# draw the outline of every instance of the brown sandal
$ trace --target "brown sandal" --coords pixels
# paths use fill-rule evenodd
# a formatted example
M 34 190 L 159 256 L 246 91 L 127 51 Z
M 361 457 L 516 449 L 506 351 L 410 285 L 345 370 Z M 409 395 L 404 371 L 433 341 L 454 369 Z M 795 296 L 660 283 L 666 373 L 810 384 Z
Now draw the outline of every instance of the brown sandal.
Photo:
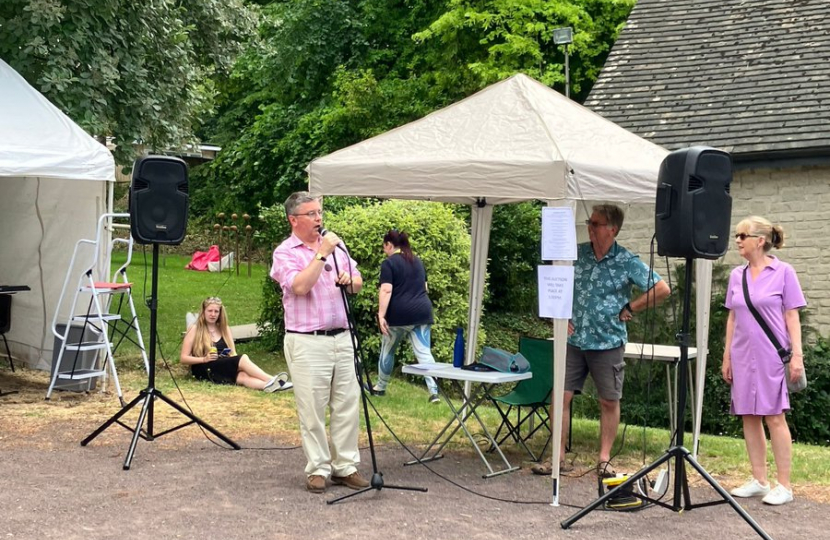
M 599 478 L 611 478 L 616 477 L 616 473 L 614 469 L 611 465 L 610 461 L 600 461 L 596 467 L 596 473 Z

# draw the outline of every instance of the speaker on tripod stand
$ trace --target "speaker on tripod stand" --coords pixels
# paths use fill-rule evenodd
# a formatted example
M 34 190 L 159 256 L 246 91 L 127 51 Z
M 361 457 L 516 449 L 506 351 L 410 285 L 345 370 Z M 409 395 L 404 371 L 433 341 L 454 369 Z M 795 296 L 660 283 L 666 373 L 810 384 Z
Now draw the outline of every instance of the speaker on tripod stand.
M 764 539 L 771 540 L 769 536 L 739 504 L 709 474 L 683 445 L 688 381 L 688 357 L 692 280 L 692 260 L 696 258 L 715 259 L 725 254 L 728 246 L 732 201 L 729 191 L 732 178 L 732 164 L 730 155 L 723 151 L 707 147 L 693 147 L 672 152 L 663 160 L 659 171 L 655 215 L 655 224 L 659 255 L 686 258 L 685 284 L 681 332 L 677 336 L 681 354 L 678 366 L 678 399 L 674 440 L 671 448 L 656 460 L 560 524 L 564 530 L 592 511 L 623 493 L 679 513 L 685 510 L 727 503 Z M 674 486 L 672 503 L 668 504 L 634 491 L 636 484 L 647 475 L 672 459 L 674 460 Z M 685 465 L 688 463 L 723 499 L 692 504 Z
M 164 156 L 145 156 L 136 160 L 134 164 L 129 198 L 131 233 L 136 243 L 153 245 L 150 309 L 150 338 L 148 386 L 134 399 L 82 441 L 80 445 L 85 446 L 115 422 L 125 427 L 119 419 L 137 404 L 142 403 L 139 417 L 122 469 L 129 470 L 139 437 L 151 441 L 158 437 L 194 423 L 204 428 L 236 450 L 241 449 L 237 444 L 166 396 L 155 387 L 155 367 L 157 331 L 158 266 L 159 244 L 179 245 L 185 237 L 188 212 L 188 172 L 186 163 L 179 158 Z M 157 397 L 186 417 L 189 421 L 160 433 L 154 433 L 154 402 Z
M 664 159 L 659 172 L 655 211 L 655 229 L 659 255 L 672 257 L 716 259 L 724 255 L 728 247 L 732 205 L 730 186 L 732 179 L 732 161 L 728 153 L 710 147 L 694 147 L 673 152 Z

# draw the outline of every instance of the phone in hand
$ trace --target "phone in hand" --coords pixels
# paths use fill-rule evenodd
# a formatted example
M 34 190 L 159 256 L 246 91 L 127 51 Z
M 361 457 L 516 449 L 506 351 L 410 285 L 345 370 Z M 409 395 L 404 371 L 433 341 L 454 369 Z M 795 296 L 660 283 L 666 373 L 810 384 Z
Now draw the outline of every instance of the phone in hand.
M 221 351 L 220 356 L 229 356 L 231 352 L 231 350 L 230 348 L 226 348 Z

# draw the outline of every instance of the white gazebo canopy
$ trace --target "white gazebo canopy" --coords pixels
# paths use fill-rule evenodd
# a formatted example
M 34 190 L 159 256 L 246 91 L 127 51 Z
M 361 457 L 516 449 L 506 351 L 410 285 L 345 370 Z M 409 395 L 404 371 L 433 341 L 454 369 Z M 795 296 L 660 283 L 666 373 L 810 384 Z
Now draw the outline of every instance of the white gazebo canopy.
M 14 295 L 11 330 L 7 335 L 12 355 L 33 367 L 50 369 L 53 337 L 49 329 L 75 243 L 80 238 L 94 238 L 98 217 L 110 207 L 111 192 L 108 188 L 114 180 L 115 167 L 113 157 L 107 149 L 89 135 L 29 84 L 5 62 L 0 60 L 0 189 L 0 285 L 28 285 L 32 291 Z
M 490 86 L 465 99 L 411 123 L 312 161 L 308 167 L 310 191 L 326 195 L 418 199 L 472 205 L 472 247 L 468 343 L 476 343 L 482 300 L 493 205 L 541 199 L 550 204 L 576 206 L 576 201 L 612 201 L 625 204 L 654 203 L 659 167 L 668 152 L 626 130 L 521 73 Z M 553 440 L 560 440 L 567 320 L 555 320 Z M 705 347 L 708 325 L 698 325 L 698 409 L 701 402 L 705 364 Z M 709 306 L 710 280 L 698 287 L 698 307 Z M 553 444 L 554 478 L 558 480 L 559 444 Z M 467 347 L 467 363 L 474 361 L 475 346 Z M 697 261 L 705 267 L 710 261 Z M 695 438 L 700 427 L 697 419 Z

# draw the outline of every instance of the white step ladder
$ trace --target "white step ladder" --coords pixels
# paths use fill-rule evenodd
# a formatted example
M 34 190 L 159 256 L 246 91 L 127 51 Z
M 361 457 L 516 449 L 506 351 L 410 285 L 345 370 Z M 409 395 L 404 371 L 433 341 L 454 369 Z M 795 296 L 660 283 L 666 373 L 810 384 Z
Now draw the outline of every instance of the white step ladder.
M 145 369 L 149 371 L 149 364 L 131 292 L 132 286 L 127 277 L 127 269 L 132 259 L 133 239 L 116 238 L 108 241 L 109 229 L 107 225 L 114 226 L 112 219 L 129 219 L 129 214 L 104 214 L 99 218 L 95 240 L 80 239 L 76 244 L 52 323 L 52 331 L 59 343 L 52 375 L 45 399 L 49 400 L 58 381 L 88 381 L 87 390 L 96 378 L 102 378 L 101 392 L 105 391 L 110 372 L 114 381 L 117 395 L 123 406 L 124 401 L 114 362 L 114 350 L 126 337 L 137 346 L 143 359 Z M 76 271 L 76 263 L 81 270 L 71 302 L 67 323 L 60 332 L 58 322 L 71 279 Z M 111 279 L 99 279 L 108 275 L 109 269 L 102 267 L 110 264 L 113 248 L 126 246 L 127 261 L 113 273 Z M 86 313 L 77 313 L 82 295 L 89 297 Z M 90 247 L 93 251 L 91 263 L 87 266 L 81 266 L 80 259 L 86 258 Z M 125 320 L 120 313 L 126 299 L 129 310 L 129 320 Z M 120 335 L 121 339 L 114 348 L 110 333 Z M 71 359 L 71 369 L 61 368 L 64 358 Z M 113 309 L 114 296 L 121 296 L 117 309 Z M 73 336 L 72 329 L 82 328 L 79 336 Z M 106 256 L 101 260 L 102 246 L 107 246 Z M 127 336 L 130 331 L 135 332 L 135 340 Z M 94 358 L 90 362 L 87 357 L 91 353 Z M 77 365 L 80 358 L 86 365 Z M 119 325 L 125 327 L 119 331 Z

